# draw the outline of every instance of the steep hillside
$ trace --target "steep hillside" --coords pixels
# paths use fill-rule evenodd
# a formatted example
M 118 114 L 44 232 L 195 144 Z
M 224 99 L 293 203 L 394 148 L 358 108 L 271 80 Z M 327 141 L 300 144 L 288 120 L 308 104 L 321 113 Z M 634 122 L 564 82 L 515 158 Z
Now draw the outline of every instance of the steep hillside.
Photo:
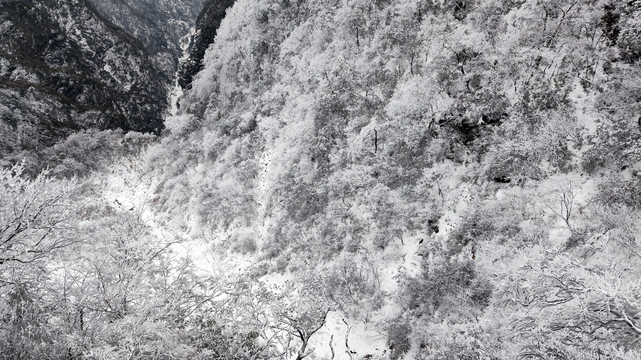
M 192 42 L 188 57 L 180 65 L 178 76 L 178 85 L 185 89 L 190 88 L 193 77 L 201 70 L 203 66 L 202 62 L 206 51 L 214 41 L 221 22 L 225 16 L 226 10 L 234 4 L 235 0 L 209 0 L 204 5 L 196 20 L 195 32 L 191 40 Z
M 97 10 L 111 22 L 120 27 L 143 43 L 150 54 L 154 64 L 172 78 L 178 67 L 178 59 L 182 56 L 181 39 L 187 35 L 192 27 L 194 27 L 196 19 L 206 0 L 90 0 Z
M 318 354 L 332 355 L 321 333 L 336 328 L 335 338 L 346 336 L 339 316 L 369 325 L 384 335 L 387 349 L 362 347 L 348 357 L 369 355 L 416 359 L 513 358 L 634 358 L 638 347 L 641 304 L 633 279 L 639 275 L 639 194 L 641 84 L 639 2 L 521 1 L 313 1 L 239 0 L 228 12 L 181 106 L 182 113 L 167 121 L 168 135 L 149 153 L 154 167 L 163 168 L 156 201 L 167 214 L 167 221 L 193 236 L 203 236 L 228 269 L 245 258 L 249 276 L 271 284 L 281 276 L 299 293 L 305 307 L 279 321 L 306 325 L 309 332 L 322 324 Z M 306 353 L 307 339 L 301 338 L 301 355 Z
M 0 127 L 2 135 L 0 154 L 4 165 L 27 159 L 29 166 L 35 169 L 53 164 L 57 161 L 46 157 L 60 154 L 45 154 L 45 150 L 71 134 L 84 129 L 118 129 L 159 133 L 163 126 L 163 114 L 167 105 L 167 91 L 169 80 L 151 61 L 142 43 L 102 17 L 89 2 L 82 0 L 37 0 L 33 1 L 3 1 L 0 5 L 0 92 Z
M 167 119 L 161 138 L 111 130 L 78 132 L 34 157 L 56 156 L 53 169 L 26 178 L 30 162 L 0 169 L 0 284 L 0 359 L 377 359 L 381 360 L 506 359 L 582 359 L 639 360 L 641 349 L 641 2 L 602 0 L 239 0 L 208 3 L 199 20 L 200 40 L 185 68 L 187 91 Z M 0 113 L 17 149 L 26 149 L 34 134 L 46 134 L 59 106 L 76 111 L 65 121 L 71 131 L 95 120 L 109 129 L 111 116 L 135 129 L 139 117 L 158 83 L 139 42 L 103 35 L 119 33 L 80 0 L 36 0 L 32 2 L 1 2 L 3 55 Z M 118 155 L 106 170 L 90 172 L 80 179 L 54 177 L 75 164 L 67 154 L 105 146 Z M 101 84 L 64 95 L 46 76 L 62 73 L 69 80 Z M 75 104 L 93 99 L 91 89 L 104 89 L 114 100 L 100 108 L 88 108 Z M 30 28 L 37 24 L 62 31 L 43 40 Z M 133 63 L 123 69 L 120 54 Z M 66 58 L 68 52 L 82 52 L 82 57 Z

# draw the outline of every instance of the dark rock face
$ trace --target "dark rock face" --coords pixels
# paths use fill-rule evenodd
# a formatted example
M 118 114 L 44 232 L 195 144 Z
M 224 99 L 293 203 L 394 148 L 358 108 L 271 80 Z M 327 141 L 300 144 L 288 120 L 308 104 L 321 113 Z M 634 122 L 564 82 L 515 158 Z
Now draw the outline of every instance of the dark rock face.
M 195 24 L 196 19 L 206 0 L 89 0 L 96 8 L 102 14 L 111 22 L 117 25 L 142 42 L 149 53 L 155 65 L 169 76 L 173 77 L 178 66 L 178 60 L 182 55 L 181 40 Z
M 41 0 L 19 1 L 0 1 L 0 158 L 52 145 L 67 136 L 82 129 L 117 129 L 159 133 L 163 127 L 163 113 L 166 109 L 169 78 L 154 65 L 142 43 L 101 16 L 87 0 Z
M 202 61 L 207 49 L 213 42 L 221 22 L 225 16 L 226 10 L 234 4 L 235 0 L 208 0 L 196 21 L 196 33 L 193 39 L 193 44 L 188 59 L 180 65 L 178 76 L 178 84 L 184 89 L 190 89 L 193 78 L 203 67 Z

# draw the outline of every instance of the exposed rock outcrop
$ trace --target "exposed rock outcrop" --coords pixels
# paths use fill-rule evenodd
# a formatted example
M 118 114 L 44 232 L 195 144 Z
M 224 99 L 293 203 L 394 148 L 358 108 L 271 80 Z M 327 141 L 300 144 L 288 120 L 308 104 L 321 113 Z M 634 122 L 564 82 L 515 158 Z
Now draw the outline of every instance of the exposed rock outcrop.
M 202 61 L 206 51 L 213 42 L 220 24 L 225 16 L 226 10 L 234 4 L 235 0 L 208 0 L 197 19 L 196 26 L 196 32 L 193 39 L 193 43 L 189 57 L 185 62 L 180 65 L 178 77 L 178 84 L 184 89 L 189 89 L 193 78 L 203 67 Z
M 89 0 L 96 8 L 102 14 L 111 22 L 117 25 L 142 42 L 149 53 L 155 65 L 169 76 L 173 77 L 178 67 L 178 60 L 182 55 L 182 50 L 180 44 L 181 38 L 185 36 L 194 25 L 197 17 L 206 0 Z
M 37 152 L 82 129 L 117 129 L 159 133 L 163 127 L 162 115 L 167 105 L 166 91 L 170 80 L 152 61 L 143 43 L 104 18 L 88 0 L 0 1 L 0 132 L 2 136 L 0 143 L 0 158 L 11 161 L 19 160 L 22 152 Z

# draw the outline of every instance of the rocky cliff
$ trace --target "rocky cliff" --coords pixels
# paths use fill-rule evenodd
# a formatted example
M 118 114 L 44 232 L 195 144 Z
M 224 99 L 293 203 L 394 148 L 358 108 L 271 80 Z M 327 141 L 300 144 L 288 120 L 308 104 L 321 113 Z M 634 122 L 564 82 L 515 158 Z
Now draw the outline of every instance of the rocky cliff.
M 0 131 L 3 135 L 0 144 L 0 157 L 9 162 L 17 161 L 52 145 L 71 134 L 84 129 L 117 129 L 159 133 L 163 126 L 162 116 L 167 104 L 166 90 L 170 80 L 152 61 L 143 43 L 121 29 L 102 16 L 92 4 L 85 0 L 35 0 L 31 1 L 7 1 L 0 4 Z
M 89 0 L 108 20 L 117 25 L 141 41 L 149 52 L 155 65 L 167 74 L 172 77 L 178 66 L 178 59 L 182 56 L 181 40 L 195 24 L 196 19 L 206 0 Z
M 180 64 L 178 76 L 178 83 L 182 88 L 187 89 L 191 87 L 191 83 L 193 78 L 203 67 L 202 61 L 208 48 L 214 41 L 221 22 L 224 18 L 227 10 L 234 4 L 235 0 L 208 0 L 205 4 L 196 21 L 196 32 L 192 40 L 192 44 L 189 56 L 186 61 Z

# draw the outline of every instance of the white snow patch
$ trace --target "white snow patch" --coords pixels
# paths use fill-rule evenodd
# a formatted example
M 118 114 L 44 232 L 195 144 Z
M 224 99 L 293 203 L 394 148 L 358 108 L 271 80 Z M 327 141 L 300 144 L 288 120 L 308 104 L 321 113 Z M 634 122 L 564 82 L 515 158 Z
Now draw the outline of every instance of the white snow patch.
M 105 64 L 103 68 L 103 70 L 107 72 L 113 77 L 112 69 L 110 65 L 109 64 Z
M 586 135 L 596 136 L 599 120 L 597 115 L 593 109 L 595 109 L 594 102 L 594 95 L 592 94 L 586 93 L 583 87 L 576 79 L 572 90 L 568 95 L 569 100 L 574 104 L 574 114 L 580 126 L 585 130 Z
M 339 312 L 330 312 L 327 317 L 325 325 L 315 334 L 311 337 L 309 346 L 315 349 L 314 353 L 309 357 L 312 359 L 332 359 L 332 346 L 334 351 L 334 359 L 338 360 L 361 359 L 368 355 L 370 355 L 375 358 L 382 356 L 387 352 L 386 339 L 385 334 L 381 333 L 373 323 L 368 323 L 346 318 Z
M 185 257 L 191 259 L 196 267 L 204 274 L 209 274 L 214 266 L 215 259 L 209 249 L 209 245 L 204 239 L 196 237 L 189 237 L 168 226 L 157 217 L 151 206 L 151 202 L 154 195 L 153 190 L 156 185 L 155 180 L 150 175 L 141 173 L 141 167 L 132 160 L 131 162 L 114 164 L 110 173 L 97 175 L 91 180 L 101 191 L 102 198 L 109 204 L 120 211 L 131 211 L 138 215 L 143 222 L 151 228 L 152 235 L 159 239 L 164 239 L 175 243 L 168 249 L 179 258 Z

